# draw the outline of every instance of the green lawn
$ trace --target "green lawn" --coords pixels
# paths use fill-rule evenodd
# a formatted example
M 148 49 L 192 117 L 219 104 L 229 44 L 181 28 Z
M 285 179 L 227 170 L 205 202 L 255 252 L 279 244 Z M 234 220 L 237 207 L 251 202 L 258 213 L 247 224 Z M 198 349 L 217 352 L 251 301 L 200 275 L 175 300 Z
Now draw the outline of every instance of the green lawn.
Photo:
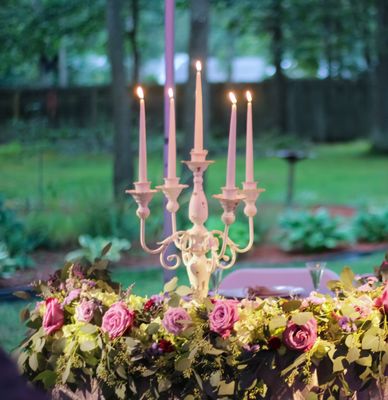
M 356 205 L 364 202 L 376 204 L 387 204 L 388 194 L 385 183 L 388 169 L 388 158 L 369 155 L 367 142 L 355 142 L 348 144 L 322 145 L 315 148 L 314 158 L 302 162 L 297 166 L 296 187 L 296 201 L 301 204 L 349 204 Z M 111 184 L 112 174 L 112 161 L 110 155 L 81 155 L 59 154 L 52 151 L 45 151 L 43 155 L 43 190 L 45 203 L 48 207 L 79 208 L 96 196 L 100 199 L 110 200 L 112 196 Z M 33 149 L 27 150 L 17 146 L 12 146 L 12 151 L 6 146 L 0 146 L 0 168 L 1 172 L 0 191 L 9 198 L 17 200 L 21 204 L 35 204 L 39 196 L 39 157 Z M 255 163 L 255 174 L 261 185 L 268 190 L 262 197 L 263 202 L 282 203 L 284 199 L 287 170 L 285 162 L 274 158 L 256 158 Z M 226 165 L 226 158 L 216 158 L 216 163 L 209 167 L 207 174 L 208 195 L 218 192 L 220 187 L 224 185 Z M 154 185 L 161 183 L 162 173 L 162 161 L 158 154 L 149 154 L 149 176 Z M 237 157 L 237 182 L 244 180 L 244 157 Z

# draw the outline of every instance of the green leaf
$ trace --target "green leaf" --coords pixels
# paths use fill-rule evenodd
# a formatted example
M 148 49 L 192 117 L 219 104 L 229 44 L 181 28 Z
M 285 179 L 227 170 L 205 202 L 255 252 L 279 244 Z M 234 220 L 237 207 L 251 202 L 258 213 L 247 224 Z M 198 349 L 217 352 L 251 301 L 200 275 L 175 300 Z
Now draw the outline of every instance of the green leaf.
M 160 328 L 160 324 L 155 322 L 153 322 L 149 324 L 146 330 L 146 332 L 150 335 L 152 335 L 158 332 Z
M 374 352 L 382 351 L 384 350 L 385 340 L 383 339 L 384 335 L 384 334 L 380 329 L 376 327 L 372 327 L 364 334 L 361 345 L 364 350 L 371 350 Z M 382 333 L 382 335 L 379 334 Z
M 28 300 L 31 299 L 31 295 L 27 292 L 23 291 L 16 291 L 12 293 L 14 294 L 13 295 L 24 300 Z
M 298 325 L 305 325 L 309 320 L 313 318 L 313 313 L 311 312 L 300 312 L 302 313 L 298 313 L 292 316 L 292 321 Z
M 62 374 L 62 384 L 65 384 L 67 381 L 69 377 L 71 369 L 71 359 L 70 357 L 67 363 L 63 373 Z
M 171 386 L 172 385 L 171 381 L 166 378 L 162 379 L 158 381 L 158 391 L 161 392 L 167 391 Z
M 344 368 L 343 363 L 343 359 L 345 359 L 345 357 L 344 356 L 340 356 L 332 360 L 333 362 L 333 370 L 334 374 L 336 372 L 342 371 Z
M 235 386 L 235 382 L 233 381 L 229 382 L 231 383 L 226 383 L 225 381 L 221 381 L 220 384 L 218 394 L 220 396 L 232 396 L 234 393 Z
M 55 371 L 47 370 L 45 370 L 38 374 L 33 380 L 33 382 L 40 381 L 44 384 L 45 389 L 49 389 L 55 386 L 57 375 Z
M 82 326 L 81 325 L 80 331 L 86 334 L 93 334 L 97 332 L 98 331 L 98 327 L 97 326 L 92 324 L 87 323 Z
M 95 340 L 85 340 L 87 341 L 82 341 L 80 344 L 80 350 L 84 352 L 88 352 L 94 350 L 97 346 L 97 344 Z
M 27 321 L 28 320 L 30 316 L 30 312 L 28 308 L 24 308 L 20 311 L 19 318 L 20 316 L 20 321 L 23 322 Z
M 30 367 L 33 371 L 37 371 L 38 367 L 38 360 L 37 353 L 32 353 L 29 358 L 28 362 Z
M 110 243 L 106 244 L 103 248 L 101 252 L 101 255 L 102 257 L 106 255 L 110 250 L 112 246 L 112 245 L 111 241 Z
M 170 292 L 174 291 L 177 286 L 178 279 L 176 278 L 178 277 L 173 277 L 171 280 L 164 285 L 164 292 Z
M 122 400 L 126 399 L 126 388 L 125 384 L 120 384 L 115 386 L 115 393 L 117 397 L 117 398 Z
M 278 316 L 271 319 L 269 323 L 269 327 L 270 331 L 273 331 L 278 328 L 286 326 L 287 322 L 287 320 L 285 316 L 283 315 L 279 316 Z
M 210 383 L 213 387 L 217 388 L 220 384 L 221 376 L 221 372 L 219 371 L 217 371 L 211 375 L 210 379 Z
M 366 356 L 368 357 L 362 357 L 355 361 L 358 364 L 367 367 L 371 367 L 372 363 L 372 359 L 371 355 Z
M 284 312 L 291 312 L 300 308 L 301 304 L 301 301 L 299 300 L 291 300 L 282 304 L 281 306 Z
M 187 296 L 191 294 L 192 294 L 192 289 L 190 287 L 182 285 L 183 286 L 179 286 L 176 290 L 176 292 L 179 296 L 184 297 L 182 296 Z
M 346 357 L 347 361 L 350 363 L 351 363 L 359 359 L 360 355 L 360 350 L 358 348 L 352 347 L 354 348 L 350 348 Z
M 171 297 L 169 301 L 168 300 L 168 305 L 173 308 L 178 307 L 180 303 L 181 298 L 176 292 L 172 292 L 174 293 L 171 293 Z
M 306 399 L 307 400 L 317 400 L 319 399 L 318 394 L 314 393 L 315 392 L 311 392 L 307 394 Z
M 125 340 L 125 342 L 128 348 L 130 349 L 134 349 L 139 343 L 140 342 L 136 340 L 131 337 L 126 337 Z
M 340 275 L 340 280 L 346 289 L 351 289 L 353 288 L 354 274 L 350 268 L 349 267 L 345 267 L 342 271 Z
M 175 362 L 175 370 L 178 371 L 182 372 L 190 368 L 191 366 L 191 360 L 188 358 L 184 357 L 179 359 Z
M 116 370 L 117 375 L 123 379 L 127 379 L 127 374 L 125 369 L 123 365 L 119 365 Z

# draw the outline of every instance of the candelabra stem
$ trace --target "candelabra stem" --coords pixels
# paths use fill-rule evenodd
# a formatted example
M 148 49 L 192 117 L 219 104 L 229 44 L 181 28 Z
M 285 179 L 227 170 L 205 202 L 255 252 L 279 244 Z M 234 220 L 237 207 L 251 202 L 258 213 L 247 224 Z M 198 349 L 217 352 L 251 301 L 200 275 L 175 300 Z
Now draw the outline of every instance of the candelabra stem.
M 223 259 L 227 248 L 228 239 L 229 231 L 229 225 L 225 225 L 222 237 L 222 245 L 219 257 L 219 259 Z

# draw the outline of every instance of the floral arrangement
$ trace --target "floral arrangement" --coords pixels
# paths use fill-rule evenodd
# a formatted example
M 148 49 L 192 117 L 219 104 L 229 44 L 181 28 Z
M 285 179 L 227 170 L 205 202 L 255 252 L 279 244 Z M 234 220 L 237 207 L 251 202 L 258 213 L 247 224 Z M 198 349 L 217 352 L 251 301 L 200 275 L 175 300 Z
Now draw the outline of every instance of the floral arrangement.
M 349 269 L 344 270 L 339 281 L 330 282 L 336 296 L 312 293 L 305 299 L 259 298 L 238 301 L 217 296 L 208 298 L 201 302 L 191 299 L 189 287 L 177 287 L 176 279 L 166 284 L 163 294 L 145 298 L 137 296 L 110 281 L 104 260 L 99 259 L 93 264 L 68 264 L 46 282 L 37 282 L 36 287 L 42 298 L 31 312 L 24 313 L 30 333 L 20 347 L 19 367 L 30 380 L 55 394 L 60 390 L 75 392 L 81 388 L 91 391 L 97 387 L 98 396 L 85 398 L 116 399 L 231 399 L 290 398 L 298 393 L 304 398 L 315 399 L 349 398 L 355 394 L 384 385 L 388 359 L 387 333 L 388 287 L 373 277 L 357 279 Z

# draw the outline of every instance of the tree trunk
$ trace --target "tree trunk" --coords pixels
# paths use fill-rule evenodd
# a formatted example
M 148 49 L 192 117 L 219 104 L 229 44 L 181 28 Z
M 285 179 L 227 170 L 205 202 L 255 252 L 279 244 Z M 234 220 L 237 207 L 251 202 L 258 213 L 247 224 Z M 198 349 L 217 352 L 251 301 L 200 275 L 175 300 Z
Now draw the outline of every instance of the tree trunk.
M 275 68 L 275 89 L 276 121 L 275 121 L 277 130 L 281 133 L 287 133 L 288 129 L 287 90 L 287 80 L 282 68 L 281 63 L 283 59 L 284 53 L 283 22 L 284 15 L 283 12 L 282 0 L 274 0 L 273 5 L 273 15 L 272 38 L 272 45 L 273 61 Z
M 132 84 L 136 84 L 139 80 L 140 60 L 140 54 L 138 46 L 137 38 L 139 21 L 139 0 L 131 0 L 131 8 L 132 24 L 131 28 L 129 32 L 129 37 L 132 49 L 133 61 L 132 80 Z
M 385 0 L 377 0 L 378 26 L 378 63 L 375 72 L 375 79 L 376 85 L 374 85 L 375 90 L 376 102 L 374 112 L 376 122 L 376 126 L 372 133 L 372 141 L 374 149 L 379 152 L 388 153 L 388 2 Z
M 108 53 L 110 62 L 112 79 L 111 88 L 113 107 L 114 145 L 114 166 L 113 185 L 115 198 L 121 201 L 124 197 L 124 190 L 133 180 L 133 165 L 132 148 L 130 134 L 130 103 L 126 81 L 126 77 L 124 63 L 124 22 L 122 17 L 123 5 L 123 0 L 107 0 L 106 5 L 106 15 L 108 35 Z
M 204 125 L 203 129 L 204 135 L 204 145 L 206 146 L 209 124 L 208 106 L 209 102 L 209 93 L 206 75 L 207 68 L 208 41 L 209 19 L 209 0 L 190 0 L 190 27 L 189 50 L 189 78 L 185 88 L 184 130 L 186 139 L 184 153 L 187 158 L 188 154 L 193 147 L 194 139 L 194 110 L 195 88 L 195 73 L 196 75 L 195 64 L 196 60 L 200 60 L 202 64 L 202 75 L 203 109 Z

